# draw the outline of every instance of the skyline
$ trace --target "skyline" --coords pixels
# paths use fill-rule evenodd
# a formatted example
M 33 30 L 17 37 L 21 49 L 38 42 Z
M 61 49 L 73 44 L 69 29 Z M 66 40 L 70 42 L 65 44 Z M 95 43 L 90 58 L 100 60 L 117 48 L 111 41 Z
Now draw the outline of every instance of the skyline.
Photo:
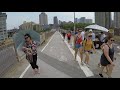
M 39 23 L 39 14 L 41 14 L 41 12 L 5 12 L 7 15 L 7 22 L 6 20 L 7 24 L 7 30 L 12 29 L 15 27 L 15 28 L 19 28 L 20 25 L 23 24 L 24 21 L 28 22 L 32 22 L 30 21 L 37 23 Z M 65 21 L 67 22 L 70 21 L 74 22 L 74 13 L 72 12 L 44 12 L 47 14 L 48 18 L 48 24 L 53 24 L 53 20 L 54 16 L 57 16 L 58 20 Z M 86 19 L 92 19 L 93 23 L 95 22 L 94 13 L 95 12 L 75 12 L 76 19 L 77 18 L 86 17 Z

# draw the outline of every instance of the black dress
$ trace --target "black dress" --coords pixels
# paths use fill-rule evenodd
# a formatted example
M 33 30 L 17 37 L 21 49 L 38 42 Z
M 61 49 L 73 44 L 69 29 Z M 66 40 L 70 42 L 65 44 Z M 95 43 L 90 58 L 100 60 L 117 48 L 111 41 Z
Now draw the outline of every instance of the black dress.
M 104 52 L 101 56 L 100 62 L 102 66 L 106 66 L 111 63 L 109 62 L 104 54 Z M 114 54 L 114 47 L 110 48 L 108 44 L 109 50 L 109 56 L 113 62 Z M 107 44 L 106 43 L 106 45 L 107 45 Z

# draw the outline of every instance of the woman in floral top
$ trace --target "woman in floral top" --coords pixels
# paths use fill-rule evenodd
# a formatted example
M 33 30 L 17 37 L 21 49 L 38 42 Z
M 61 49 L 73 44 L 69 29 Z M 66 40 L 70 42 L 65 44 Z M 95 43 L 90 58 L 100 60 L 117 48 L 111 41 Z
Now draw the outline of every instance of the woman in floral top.
M 27 35 L 24 35 L 25 41 L 25 43 L 22 49 L 26 55 L 26 58 L 31 65 L 33 69 L 35 74 L 38 73 L 39 73 L 39 68 L 37 64 L 36 65 L 37 61 L 37 47 L 36 42 L 32 40 L 30 35 L 29 34 L 25 34 Z

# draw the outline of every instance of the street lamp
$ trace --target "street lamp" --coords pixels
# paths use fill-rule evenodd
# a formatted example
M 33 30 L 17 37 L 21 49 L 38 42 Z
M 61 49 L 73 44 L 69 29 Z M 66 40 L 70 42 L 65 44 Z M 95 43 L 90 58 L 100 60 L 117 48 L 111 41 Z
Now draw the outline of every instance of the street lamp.
M 74 34 L 75 32 L 75 11 L 74 13 Z

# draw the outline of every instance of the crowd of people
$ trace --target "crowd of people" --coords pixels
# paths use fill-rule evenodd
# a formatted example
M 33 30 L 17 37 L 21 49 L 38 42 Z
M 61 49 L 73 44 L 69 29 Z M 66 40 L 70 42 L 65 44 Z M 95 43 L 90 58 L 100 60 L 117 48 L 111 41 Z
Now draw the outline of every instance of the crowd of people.
M 100 66 L 99 76 L 103 77 L 103 71 L 106 66 L 106 71 L 107 71 L 106 73 L 110 79 L 111 77 L 111 76 L 114 66 L 115 66 L 114 61 L 116 58 L 114 56 L 114 48 L 113 46 L 114 38 L 112 34 L 108 32 L 105 34 L 104 32 L 100 32 L 99 34 L 94 33 L 92 29 L 86 31 L 82 29 L 77 29 L 74 33 L 73 38 L 74 36 L 74 43 L 75 57 L 75 61 L 76 59 L 77 53 L 79 52 L 81 60 L 81 65 L 86 65 L 89 69 L 90 65 L 89 66 L 90 58 L 90 54 L 94 54 L 96 53 L 96 49 L 101 49 L 102 51 L 101 58 L 99 59 L 100 61 L 98 64 L 99 68 Z M 65 32 L 62 32 L 64 38 L 65 40 L 65 36 L 67 37 L 68 41 L 69 44 L 70 42 L 70 41 L 72 34 L 70 30 L 68 33 L 64 31 Z M 83 60 L 83 54 L 85 54 L 85 60 Z

